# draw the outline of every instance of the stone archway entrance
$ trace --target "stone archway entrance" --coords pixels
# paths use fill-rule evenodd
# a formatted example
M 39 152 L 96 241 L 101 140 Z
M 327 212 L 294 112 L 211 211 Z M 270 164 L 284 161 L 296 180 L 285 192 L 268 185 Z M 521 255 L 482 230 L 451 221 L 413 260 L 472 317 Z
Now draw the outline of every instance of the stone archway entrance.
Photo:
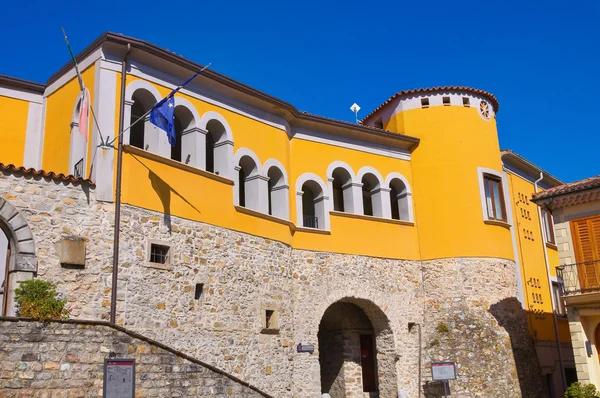
M 329 394 L 332 398 L 353 397 L 395 397 L 397 393 L 394 340 L 387 317 L 375 304 L 366 300 L 348 298 L 336 302 L 327 308 L 320 322 L 318 335 L 321 384 L 321 392 Z

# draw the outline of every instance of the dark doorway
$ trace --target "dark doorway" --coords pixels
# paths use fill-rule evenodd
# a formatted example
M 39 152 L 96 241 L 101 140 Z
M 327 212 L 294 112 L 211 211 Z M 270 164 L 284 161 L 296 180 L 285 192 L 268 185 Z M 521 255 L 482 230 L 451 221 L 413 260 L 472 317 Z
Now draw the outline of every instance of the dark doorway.
M 373 335 L 360 335 L 361 362 L 363 382 L 363 392 L 376 392 L 375 360 L 375 347 L 373 337 Z

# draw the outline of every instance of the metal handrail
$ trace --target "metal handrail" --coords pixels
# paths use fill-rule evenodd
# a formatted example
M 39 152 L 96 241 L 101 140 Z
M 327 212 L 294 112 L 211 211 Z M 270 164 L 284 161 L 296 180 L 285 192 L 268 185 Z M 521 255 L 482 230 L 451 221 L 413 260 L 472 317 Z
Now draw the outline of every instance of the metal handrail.
M 593 260 L 584 262 L 564 265 L 556 267 L 557 273 L 557 277 L 561 283 L 563 295 L 568 295 L 592 292 L 600 292 L 600 260 Z
M 318 228 L 318 217 L 314 216 L 303 215 L 303 225 L 304 227 L 313 228 Z

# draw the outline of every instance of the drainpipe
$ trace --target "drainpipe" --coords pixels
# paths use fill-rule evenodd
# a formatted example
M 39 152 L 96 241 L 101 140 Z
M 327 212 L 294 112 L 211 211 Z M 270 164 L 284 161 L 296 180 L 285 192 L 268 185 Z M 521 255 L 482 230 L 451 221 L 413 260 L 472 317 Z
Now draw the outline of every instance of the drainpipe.
M 122 176 L 123 137 L 125 100 L 127 64 L 127 57 L 132 49 L 129 43 L 127 45 L 127 51 L 124 56 L 122 61 L 121 82 L 120 115 L 119 125 L 118 148 L 117 171 L 115 207 L 114 241 L 113 250 L 112 288 L 111 295 L 110 323 L 114 325 L 116 321 L 117 287 L 118 277 L 119 247 L 120 221 L 121 190 Z
M 552 299 L 551 303 L 555 333 L 560 367 L 563 390 L 565 392 L 567 388 L 566 381 L 565 369 L 561 351 L 561 347 L 557 317 L 557 312 L 555 306 L 554 299 Z M 551 289 L 551 297 L 553 298 L 554 293 L 552 289 L 552 283 L 547 251 L 543 224 L 542 219 L 542 215 L 540 206 L 536 205 L 538 213 L 538 219 L 540 226 L 540 230 L 542 233 L 542 239 L 541 239 L 547 273 L 548 284 Z M 538 183 L 543 180 L 543 172 L 540 172 L 540 178 L 534 182 L 535 192 L 536 194 L 538 191 Z

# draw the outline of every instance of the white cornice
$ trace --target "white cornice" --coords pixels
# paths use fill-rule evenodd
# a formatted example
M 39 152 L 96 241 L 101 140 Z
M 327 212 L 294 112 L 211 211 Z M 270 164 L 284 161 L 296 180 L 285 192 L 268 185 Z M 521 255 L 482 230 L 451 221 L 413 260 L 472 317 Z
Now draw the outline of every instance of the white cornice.
M 45 98 L 54 92 L 74 78 L 76 77 L 75 67 L 73 67 L 50 85 L 46 87 L 46 88 L 43 94 Z M 81 73 L 103 56 L 102 48 L 99 48 L 82 60 L 78 64 Z M 88 86 L 92 86 L 95 82 L 87 82 Z
M 41 104 L 44 97 L 40 94 L 37 94 L 26 91 L 18 90 L 12 88 L 4 87 L 0 87 L 0 96 L 36 103 Z

